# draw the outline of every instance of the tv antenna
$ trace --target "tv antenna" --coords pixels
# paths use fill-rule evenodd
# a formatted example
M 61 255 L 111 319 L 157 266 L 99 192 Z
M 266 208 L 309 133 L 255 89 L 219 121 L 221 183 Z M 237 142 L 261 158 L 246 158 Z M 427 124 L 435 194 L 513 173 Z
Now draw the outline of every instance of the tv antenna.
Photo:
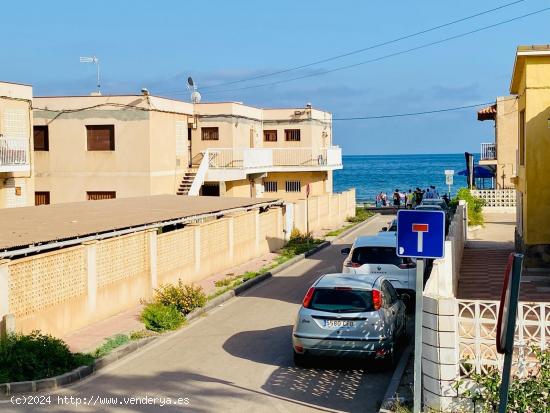
M 201 94 L 197 91 L 197 86 L 194 82 L 191 76 L 189 76 L 187 80 L 187 89 L 191 91 L 191 99 L 192 103 L 199 103 L 201 99 Z
M 80 57 L 80 63 L 91 63 L 96 65 L 97 73 L 97 89 L 98 87 L 97 94 L 101 96 L 100 83 L 100 71 L 99 58 L 95 56 L 91 56 L 93 57 Z

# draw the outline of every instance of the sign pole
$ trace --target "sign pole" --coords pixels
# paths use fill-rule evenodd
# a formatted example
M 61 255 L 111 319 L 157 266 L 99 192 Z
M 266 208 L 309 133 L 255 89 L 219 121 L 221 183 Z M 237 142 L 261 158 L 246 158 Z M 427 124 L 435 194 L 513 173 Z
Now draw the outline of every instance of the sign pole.
M 423 307 L 423 292 L 424 270 L 424 259 L 421 258 L 417 259 L 416 274 L 415 322 L 415 336 L 414 359 L 414 400 L 413 413 L 421 413 L 422 381 L 422 370 L 421 366 L 422 346 L 422 329 Z

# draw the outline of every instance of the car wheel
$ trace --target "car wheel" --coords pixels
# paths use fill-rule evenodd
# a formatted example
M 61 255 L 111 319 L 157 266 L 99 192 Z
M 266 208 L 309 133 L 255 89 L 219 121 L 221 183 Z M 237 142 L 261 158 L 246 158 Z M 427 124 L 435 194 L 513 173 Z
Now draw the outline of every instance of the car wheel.
M 310 361 L 309 357 L 307 355 L 298 353 L 297 354 L 294 350 L 293 354 L 293 358 L 294 364 L 297 367 L 306 367 L 309 365 Z

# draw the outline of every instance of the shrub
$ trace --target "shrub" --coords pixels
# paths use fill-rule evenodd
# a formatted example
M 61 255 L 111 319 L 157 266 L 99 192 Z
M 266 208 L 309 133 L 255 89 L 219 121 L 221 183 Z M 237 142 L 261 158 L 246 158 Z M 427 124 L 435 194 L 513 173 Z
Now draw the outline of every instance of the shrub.
M 214 282 L 215 286 L 219 288 L 220 287 L 224 287 L 230 285 L 233 281 L 234 280 L 230 277 L 226 277 L 222 279 Z
M 307 233 L 301 234 L 297 229 L 293 229 L 290 239 L 284 247 L 280 250 L 281 255 L 287 259 L 295 256 L 305 252 L 309 250 L 316 245 L 322 242 L 322 240 L 316 239 L 313 237 L 311 233 Z
M 548 397 L 550 393 L 550 349 L 542 350 L 534 346 L 532 350 L 537 362 L 537 368 L 529 371 L 525 377 L 513 376 L 510 382 L 508 405 L 508 410 L 514 412 L 548 412 L 550 408 Z M 499 404 L 499 391 L 501 380 L 500 371 L 494 368 L 485 373 L 481 374 L 471 373 L 470 380 L 477 385 L 465 391 L 462 395 L 471 399 L 478 408 L 485 412 L 495 412 Z M 455 388 L 459 389 L 465 380 L 461 379 L 455 383 Z
M 158 332 L 175 329 L 181 326 L 185 322 L 185 318 L 179 310 L 175 307 L 166 305 L 159 303 L 149 303 L 143 310 L 141 314 L 141 319 L 147 329 Z
M 144 330 L 139 330 L 131 332 L 130 335 L 130 339 L 133 340 L 139 340 L 148 337 L 152 337 L 157 335 L 156 332 L 150 331 L 152 330 L 142 329 Z
M 62 374 L 82 365 L 88 365 L 93 363 L 93 356 L 71 352 L 64 341 L 38 331 L 34 331 L 29 335 L 17 334 L 11 334 L 0 340 L 0 383 L 15 381 L 37 380 Z
M 346 219 L 348 222 L 355 223 L 359 223 L 364 221 L 375 214 L 371 211 L 369 211 L 364 208 L 360 207 L 356 207 L 356 215 L 353 217 L 348 216 Z
M 101 357 L 109 353 L 116 348 L 126 344 L 131 340 L 127 335 L 123 334 L 118 334 L 114 336 L 109 338 L 99 347 L 95 350 L 94 355 L 97 358 Z
M 201 286 L 188 285 L 184 285 L 180 278 L 177 285 L 170 284 L 166 284 L 155 290 L 155 302 L 168 306 L 173 306 L 185 316 L 195 309 L 204 306 L 207 301 L 207 297 Z
M 485 203 L 483 199 L 473 196 L 468 188 L 462 188 L 458 190 L 454 203 L 458 203 L 458 200 L 463 200 L 467 202 L 468 214 L 468 225 L 472 226 L 477 225 L 482 225 L 484 222 L 484 220 L 482 212 L 482 208 Z

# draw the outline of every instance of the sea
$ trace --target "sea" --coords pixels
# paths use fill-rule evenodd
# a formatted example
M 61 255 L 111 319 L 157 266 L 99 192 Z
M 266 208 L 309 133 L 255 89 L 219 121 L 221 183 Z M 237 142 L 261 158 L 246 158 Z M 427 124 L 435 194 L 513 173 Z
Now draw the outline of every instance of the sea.
M 376 195 L 382 191 L 387 193 L 389 200 L 395 188 L 404 192 L 417 187 L 424 189 L 434 185 L 440 194 L 448 193 L 448 187 L 445 183 L 445 170 L 454 170 L 453 184 L 451 188 L 451 195 L 455 194 L 458 189 L 466 186 L 466 177 L 456 174 L 466 168 L 464 153 L 458 154 L 432 154 L 410 155 L 343 155 L 343 169 L 334 171 L 333 180 L 333 191 L 340 192 L 352 188 L 356 189 L 356 201 L 374 203 Z M 480 159 L 476 154 L 475 158 Z

